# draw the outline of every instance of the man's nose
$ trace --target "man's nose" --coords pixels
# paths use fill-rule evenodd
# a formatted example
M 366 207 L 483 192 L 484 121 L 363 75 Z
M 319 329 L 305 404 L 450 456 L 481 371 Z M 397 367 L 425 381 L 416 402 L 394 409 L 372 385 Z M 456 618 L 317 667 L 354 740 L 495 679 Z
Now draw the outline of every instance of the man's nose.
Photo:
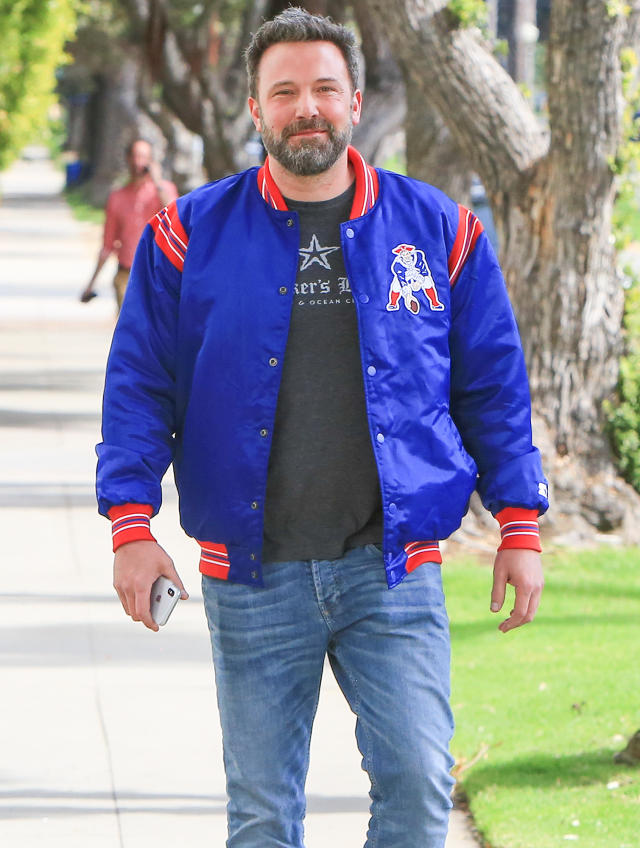
M 317 116 L 319 112 L 315 96 L 312 91 L 301 91 L 297 99 L 296 106 L 296 118 L 308 118 Z

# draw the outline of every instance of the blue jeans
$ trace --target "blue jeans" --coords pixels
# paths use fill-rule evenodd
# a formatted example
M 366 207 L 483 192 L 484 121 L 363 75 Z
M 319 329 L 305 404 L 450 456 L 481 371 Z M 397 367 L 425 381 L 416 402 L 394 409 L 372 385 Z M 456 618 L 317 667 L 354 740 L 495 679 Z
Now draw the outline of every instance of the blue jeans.
M 365 848 L 444 848 L 453 780 L 449 773 L 453 762 L 447 750 L 454 727 L 449 702 L 449 634 L 439 564 L 423 564 L 394 589 L 387 588 L 381 553 L 375 545 L 354 549 L 338 560 L 269 563 L 264 569 L 266 588 L 261 589 L 203 577 L 203 591 L 212 643 L 229 800 L 227 848 L 302 848 L 306 780 L 312 725 L 316 711 L 325 655 L 356 718 L 356 736 L 363 766 L 370 778 L 371 815 Z

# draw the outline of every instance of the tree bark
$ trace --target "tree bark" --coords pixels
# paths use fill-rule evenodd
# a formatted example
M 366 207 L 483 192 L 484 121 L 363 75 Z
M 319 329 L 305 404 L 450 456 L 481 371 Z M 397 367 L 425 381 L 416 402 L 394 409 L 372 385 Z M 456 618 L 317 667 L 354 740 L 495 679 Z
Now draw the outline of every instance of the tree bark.
M 131 22 L 139 42 L 146 44 L 146 63 L 149 73 L 143 98 L 148 103 L 153 102 L 151 92 L 156 82 L 161 84 L 161 97 L 163 105 L 178 118 L 185 127 L 202 138 L 204 166 L 210 180 L 214 180 L 253 164 L 245 146 L 254 132 L 246 102 L 247 91 L 242 52 L 250 33 L 266 18 L 272 17 L 291 4 L 280 0 L 259 0 L 238 7 L 239 37 L 233 49 L 229 49 L 230 34 L 226 34 L 214 51 L 207 37 L 197 37 L 172 25 L 169 3 L 165 0 L 120 0 Z M 316 14 L 331 14 L 339 21 L 344 15 L 344 5 L 334 0 L 302 0 L 297 4 Z M 209 4 L 208 8 L 214 11 L 217 4 Z
M 359 83 L 364 95 L 365 106 L 360 123 L 354 131 L 354 144 L 368 161 L 375 165 L 384 165 L 385 142 L 389 137 L 404 132 L 407 107 L 402 70 L 395 59 L 387 36 L 376 17 L 371 15 L 366 0 L 351 0 L 351 6 L 360 34 L 361 51 L 364 62 L 364 78 Z
M 629 36 L 629 17 L 610 13 L 603 0 L 553 0 L 548 58 L 549 130 L 540 123 L 514 84 L 474 33 L 460 28 L 442 0 L 371 0 L 371 8 L 381 17 L 400 63 L 409 68 L 457 141 L 467 163 L 480 175 L 489 195 L 500 244 L 501 263 L 518 318 L 530 375 L 532 394 L 546 452 L 546 464 L 556 488 L 556 500 L 568 511 L 578 512 L 602 530 L 620 526 L 631 511 L 636 516 L 627 529 L 637 535 L 638 499 L 615 477 L 612 453 L 603 428 L 602 401 L 614 392 L 617 380 L 623 299 L 611 237 L 611 219 L 615 188 L 611 162 L 620 141 L 622 106 L 619 53 Z M 640 2 L 634 0 L 631 10 L 635 16 Z
M 461 152 L 456 139 L 451 133 L 438 112 L 425 98 L 421 82 L 409 73 L 406 78 L 407 114 L 405 122 L 407 167 L 408 175 L 434 185 L 459 203 L 470 206 L 472 174 Z
M 450 134 L 437 111 L 425 97 L 420 80 L 414 80 L 410 69 L 398 65 L 386 32 L 377 17 L 371 14 L 367 0 L 350 0 L 359 31 L 365 68 L 364 93 L 364 106 L 361 122 L 354 135 L 354 143 L 369 161 L 377 165 L 384 164 L 380 153 L 384 148 L 384 141 L 395 133 L 404 133 L 407 174 L 432 184 L 464 203 L 469 203 L 471 179 L 471 172 L 462 163 L 456 140 Z
M 224 77 L 226 69 L 210 68 L 207 54 L 209 44 L 195 45 L 171 26 L 165 0 L 121 0 L 139 41 L 147 45 L 147 73 L 145 101 L 152 102 L 151 90 L 154 83 L 160 82 L 162 91 L 161 98 L 164 105 L 177 116 L 187 129 L 202 137 L 204 166 L 210 179 L 216 179 L 238 170 L 244 142 L 248 136 L 250 125 L 249 116 L 239 115 L 240 110 L 235 108 L 245 93 L 245 82 Z M 250 3 L 244 11 L 245 16 L 252 16 L 253 7 Z
M 126 145 L 134 136 L 140 134 L 139 116 L 137 108 L 137 87 L 139 67 L 134 57 L 125 57 L 119 68 L 112 68 L 98 78 L 98 89 L 94 97 L 90 115 L 92 148 L 90 152 L 90 160 L 93 166 L 93 172 L 89 188 L 89 201 L 96 206 L 104 205 L 116 178 L 126 171 L 126 166 L 124 153 Z

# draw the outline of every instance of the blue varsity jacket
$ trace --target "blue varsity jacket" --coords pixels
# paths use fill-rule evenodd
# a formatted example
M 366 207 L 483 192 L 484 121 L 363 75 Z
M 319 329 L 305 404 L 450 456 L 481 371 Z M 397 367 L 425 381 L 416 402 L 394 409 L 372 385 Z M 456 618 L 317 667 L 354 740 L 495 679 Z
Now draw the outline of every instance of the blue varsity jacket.
M 105 384 L 102 442 L 98 446 L 97 494 L 101 514 L 124 517 L 118 532 L 141 526 L 161 505 L 161 480 L 172 461 L 179 496 L 181 525 L 202 546 L 201 570 L 210 575 L 258 586 L 263 585 L 261 556 L 264 506 L 271 439 L 298 264 L 299 236 L 297 215 L 286 207 L 266 164 L 203 186 L 164 208 L 148 225 L 140 241 L 110 353 Z M 510 506 L 541 513 L 547 509 L 547 484 L 531 437 L 529 388 L 518 331 L 497 260 L 477 217 L 429 185 L 368 165 L 352 147 L 348 153 L 357 178 L 351 219 L 341 224 L 341 244 L 357 313 L 369 429 L 379 474 L 384 516 L 384 559 L 388 585 L 393 587 L 459 526 L 474 488 L 493 515 Z M 149 506 L 132 512 L 128 504 Z

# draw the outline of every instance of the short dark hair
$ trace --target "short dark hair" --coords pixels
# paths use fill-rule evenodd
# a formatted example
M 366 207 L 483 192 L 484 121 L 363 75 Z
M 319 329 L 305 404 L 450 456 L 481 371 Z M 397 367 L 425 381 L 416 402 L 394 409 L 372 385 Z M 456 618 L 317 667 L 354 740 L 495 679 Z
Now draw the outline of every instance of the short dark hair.
M 316 16 L 298 7 L 290 7 L 272 19 L 263 23 L 253 36 L 245 54 L 250 96 L 255 98 L 257 91 L 258 67 L 263 54 L 272 45 L 284 42 L 328 41 L 336 45 L 343 54 L 351 80 L 353 91 L 358 87 L 358 51 L 354 34 L 344 26 L 336 23 L 329 17 Z

